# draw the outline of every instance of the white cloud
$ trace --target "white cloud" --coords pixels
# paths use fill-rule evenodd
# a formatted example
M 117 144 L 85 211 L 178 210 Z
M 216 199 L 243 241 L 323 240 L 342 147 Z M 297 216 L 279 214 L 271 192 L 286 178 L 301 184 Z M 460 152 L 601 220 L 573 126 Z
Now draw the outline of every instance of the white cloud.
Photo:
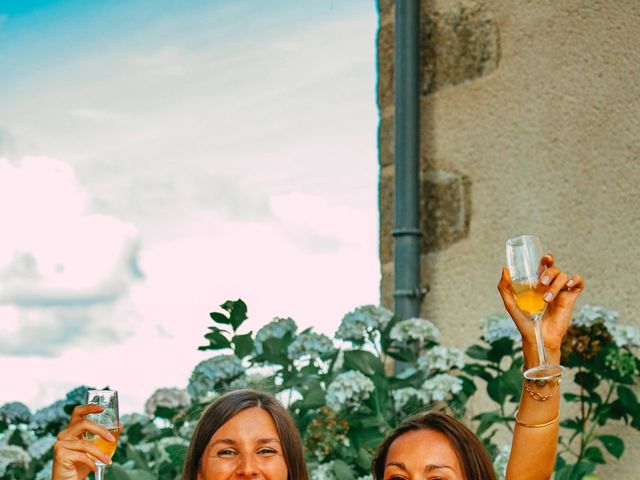
M 115 342 L 127 335 L 127 329 L 122 329 L 123 320 L 107 321 L 104 317 L 126 306 L 117 303 L 126 300 L 130 286 L 141 276 L 137 263 L 139 244 L 138 233 L 134 226 L 111 216 L 94 214 L 89 211 L 89 195 L 79 184 L 72 168 L 65 162 L 45 157 L 26 157 L 16 165 L 0 159 L 0 219 L 4 233 L 0 238 L 0 305 L 3 309 L 1 328 L 4 334 L 0 340 L 0 353 L 56 355 L 67 345 L 76 343 L 81 336 L 86 340 L 103 336 L 106 343 Z

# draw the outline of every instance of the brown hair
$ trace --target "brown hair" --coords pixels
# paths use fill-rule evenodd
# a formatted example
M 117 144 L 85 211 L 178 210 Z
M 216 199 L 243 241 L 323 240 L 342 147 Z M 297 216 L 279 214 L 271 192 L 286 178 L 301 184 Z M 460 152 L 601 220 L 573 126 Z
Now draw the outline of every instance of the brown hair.
M 452 444 L 461 466 L 463 475 L 466 480 L 496 480 L 496 474 L 489 456 L 479 439 L 461 422 L 446 414 L 434 412 L 428 412 L 411 417 L 406 420 L 388 435 L 379 447 L 372 463 L 373 476 L 374 480 L 383 480 L 384 472 L 388 452 L 393 442 L 405 433 L 418 430 L 432 430 L 444 434 Z
M 300 436 L 290 415 L 284 408 L 271 394 L 245 389 L 230 392 L 215 400 L 204 412 L 200 418 L 193 434 L 186 457 L 181 480 L 196 480 L 202 456 L 211 438 L 220 427 L 234 416 L 243 410 L 254 407 L 261 408 L 270 414 L 274 421 L 279 435 L 288 471 L 288 480 L 309 480 Z

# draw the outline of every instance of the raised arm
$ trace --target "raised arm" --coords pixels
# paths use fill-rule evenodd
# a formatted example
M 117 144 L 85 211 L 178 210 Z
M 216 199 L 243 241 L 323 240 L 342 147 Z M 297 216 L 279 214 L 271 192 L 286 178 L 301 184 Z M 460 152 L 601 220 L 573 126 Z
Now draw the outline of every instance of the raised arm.
M 560 378 L 543 385 L 523 379 L 523 388 L 517 414 L 511 450 L 506 476 L 506 480 L 542 480 L 551 478 L 555 461 L 557 447 L 559 426 Z M 550 363 L 559 364 L 561 343 L 570 323 L 573 307 L 584 286 L 582 279 L 576 275 L 570 277 L 553 265 L 553 258 L 548 254 L 543 260 L 546 267 L 541 274 L 540 283 L 549 286 L 544 300 L 548 303 L 542 322 L 542 329 L 547 357 Z M 511 289 L 511 279 L 508 269 L 504 268 L 498 288 L 506 309 L 516 324 L 522 336 L 523 342 L 524 370 L 539 364 L 538 355 L 532 321 L 517 305 Z

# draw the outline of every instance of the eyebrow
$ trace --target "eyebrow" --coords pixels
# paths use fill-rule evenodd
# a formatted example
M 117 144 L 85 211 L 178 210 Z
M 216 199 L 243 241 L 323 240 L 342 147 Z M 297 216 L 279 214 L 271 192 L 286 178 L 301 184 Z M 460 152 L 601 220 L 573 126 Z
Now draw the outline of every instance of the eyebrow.
M 212 443 L 212 447 L 218 444 L 229 445 L 236 445 L 237 443 L 235 440 L 227 438 L 219 439 Z M 276 438 L 264 438 L 256 440 L 259 445 L 271 444 L 274 443 L 280 444 L 280 441 Z
M 430 472 L 434 470 L 441 469 L 449 469 L 453 471 L 455 470 L 451 467 L 447 465 L 428 464 L 425 468 L 425 472 Z M 400 462 L 392 462 L 386 464 L 385 469 L 390 466 L 395 466 L 405 471 L 406 472 L 408 471 L 404 463 Z

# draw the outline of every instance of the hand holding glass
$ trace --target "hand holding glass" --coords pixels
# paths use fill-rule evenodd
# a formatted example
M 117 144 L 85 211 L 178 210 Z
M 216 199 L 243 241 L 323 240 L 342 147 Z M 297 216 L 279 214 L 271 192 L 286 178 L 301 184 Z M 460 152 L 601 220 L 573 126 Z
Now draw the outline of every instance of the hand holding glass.
M 85 415 L 86 419 L 97 423 L 107 428 L 110 432 L 116 438 L 116 442 L 109 442 L 95 433 L 89 432 L 85 432 L 85 439 L 92 442 L 111 459 L 116 449 L 119 432 L 119 417 L 118 398 L 117 391 L 109 390 L 87 390 L 86 404 L 95 404 L 104 407 L 103 412 Z M 95 480 L 101 480 L 105 477 L 106 464 L 92 457 L 95 461 L 98 470 L 95 474 Z
M 530 380 L 549 380 L 561 374 L 563 370 L 561 366 L 548 363 L 545 350 L 541 326 L 541 318 L 546 306 L 544 299 L 545 289 L 539 283 L 539 276 L 543 265 L 542 261 L 544 254 L 541 242 L 537 236 L 529 235 L 522 235 L 508 240 L 506 244 L 507 263 L 511 277 L 514 296 L 519 308 L 530 317 L 533 323 L 540 364 L 525 371 L 523 376 Z

